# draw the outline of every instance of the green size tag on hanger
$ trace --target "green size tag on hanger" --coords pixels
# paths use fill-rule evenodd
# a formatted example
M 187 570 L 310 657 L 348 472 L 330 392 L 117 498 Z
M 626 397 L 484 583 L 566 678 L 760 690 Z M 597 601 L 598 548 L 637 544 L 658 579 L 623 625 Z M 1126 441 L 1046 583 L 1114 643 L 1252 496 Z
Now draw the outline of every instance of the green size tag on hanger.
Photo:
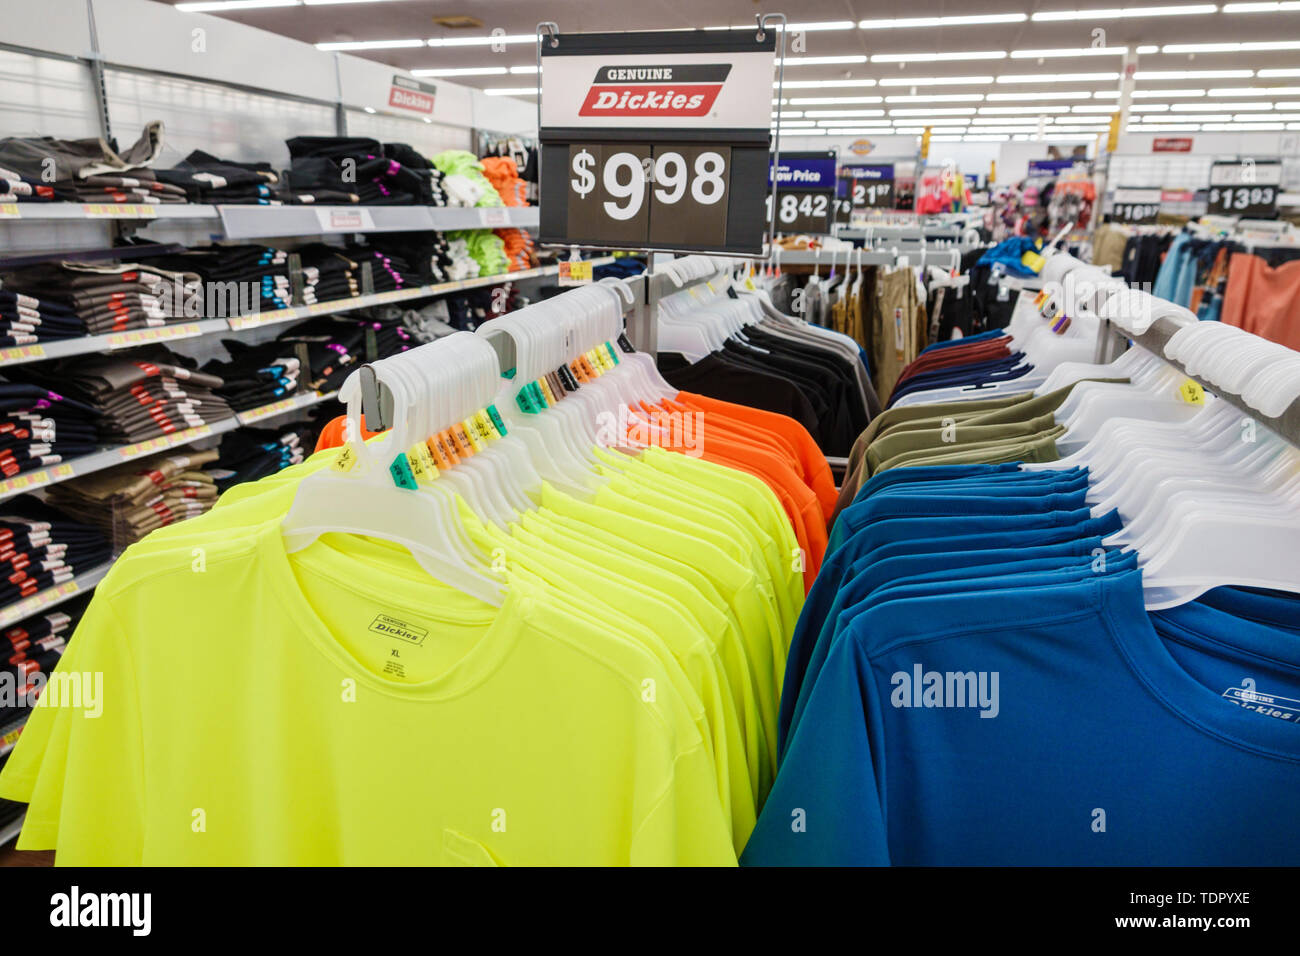
M 394 459 L 389 469 L 396 486 L 408 489 L 413 489 L 417 488 L 417 482 L 407 457 L 406 453 L 399 453 Z
M 505 424 L 498 411 L 494 405 L 489 405 L 486 410 L 492 424 L 500 435 L 503 437 L 508 434 Z
M 618 365 L 620 361 L 612 344 L 608 342 L 605 342 L 604 347 L 608 354 L 614 365 Z

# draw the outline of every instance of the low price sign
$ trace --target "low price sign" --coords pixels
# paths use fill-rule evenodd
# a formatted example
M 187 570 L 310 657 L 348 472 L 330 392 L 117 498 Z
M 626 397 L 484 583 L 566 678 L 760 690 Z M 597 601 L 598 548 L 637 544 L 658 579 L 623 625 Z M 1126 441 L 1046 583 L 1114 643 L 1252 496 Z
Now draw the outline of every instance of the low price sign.
M 848 165 L 842 168 L 841 175 L 850 181 L 849 196 L 853 209 L 882 208 L 894 208 L 895 192 L 894 186 L 895 172 L 893 164 L 872 164 L 870 165 Z
M 752 30 L 741 35 L 636 33 L 558 35 L 555 46 L 543 39 L 541 88 L 542 196 L 539 232 L 541 241 L 597 248 L 640 248 L 690 252 L 761 253 L 766 223 L 764 201 L 771 115 L 770 96 L 753 96 L 754 89 L 772 89 L 775 41 L 772 30 L 760 41 Z
M 1209 190 L 1207 197 L 1207 213 L 1214 215 L 1238 216 L 1242 218 L 1265 219 L 1276 218 L 1282 178 L 1282 165 L 1280 160 L 1245 160 L 1216 163 L 1211 166 Z
M 831 151 L 782 153 L 776 183 L 776 229 L 778 233 L 795 233 L 828 234 L 835 215 L 837 182 L 835 153 Z M 769 192 L 767 210 L 770 217 L 772 197 Z M 769 165 L 769 190 L 771 186 L 771 170 Z

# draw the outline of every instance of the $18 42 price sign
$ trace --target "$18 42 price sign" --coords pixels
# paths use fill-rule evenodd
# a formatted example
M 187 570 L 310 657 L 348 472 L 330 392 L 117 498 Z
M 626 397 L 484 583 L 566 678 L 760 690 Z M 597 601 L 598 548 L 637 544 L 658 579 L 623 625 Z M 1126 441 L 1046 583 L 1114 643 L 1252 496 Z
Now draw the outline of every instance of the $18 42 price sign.
M 575 242 L 596 238 L 632 246 L 670 246 L 719 245 L 725 242 L 730 191 L 731 148 L 697 145 L 570 144 L 569 149 L 568 192 L 568 232 Z

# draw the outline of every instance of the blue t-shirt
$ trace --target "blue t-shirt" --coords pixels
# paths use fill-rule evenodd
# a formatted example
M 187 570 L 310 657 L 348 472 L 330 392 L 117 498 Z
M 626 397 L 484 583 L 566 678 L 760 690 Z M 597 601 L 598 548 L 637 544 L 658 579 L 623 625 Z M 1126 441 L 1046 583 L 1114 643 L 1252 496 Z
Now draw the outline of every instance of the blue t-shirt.
M 1126 571 L 1049 586 L 938 594 L 878 604 L 855 617 L 832 647 L 742 859 L 745 864 L 1152 865 L 1300 865 L 1300 820 L 1289 800 L 1300 784 L 1300 598 L 1220 589 L 1195 602 L 1149 614 L 1144 607 L 1140 571 Z

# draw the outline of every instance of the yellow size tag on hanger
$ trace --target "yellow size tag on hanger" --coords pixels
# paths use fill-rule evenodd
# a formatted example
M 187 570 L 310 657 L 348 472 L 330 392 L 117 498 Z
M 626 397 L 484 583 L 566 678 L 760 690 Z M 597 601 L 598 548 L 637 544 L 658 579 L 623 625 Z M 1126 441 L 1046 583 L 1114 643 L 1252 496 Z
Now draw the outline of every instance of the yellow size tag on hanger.
M 461 425 L 471 445 L 476 453 L 483 451 L 486 446 L 486 442 L 477 434 L 477 429 L 472 419 L 472 417 L 463 421 Z
M 492 439 L 500 438 L 493 425 L 485 410 L 478 410 L 471 419 L 476 428 L 478 435 L 485 443 Z
M 427 480 L 429 476 L 426 469 L 424 458 L 414 445 L 407 453 L 407 461 L 411 472 L 416 480 Z
M 749 291 L 756 291 L 756 287 L 751 277 L 746 276 L 744 283 L 744 287 Z
M 343 446 L 340 452 L 330 466 L 335 470 L 341 472 L 347 472 L 355 468 L 359 460 L 358 456 L 351 444 Z
M 1205 396 L 1203 386 L 1194 380 L 1189 378 L 1180 385 L 1178 391 L 1179 397 L 1184 401 L 1190 404 L 1197 405 L 1205 405 Z

